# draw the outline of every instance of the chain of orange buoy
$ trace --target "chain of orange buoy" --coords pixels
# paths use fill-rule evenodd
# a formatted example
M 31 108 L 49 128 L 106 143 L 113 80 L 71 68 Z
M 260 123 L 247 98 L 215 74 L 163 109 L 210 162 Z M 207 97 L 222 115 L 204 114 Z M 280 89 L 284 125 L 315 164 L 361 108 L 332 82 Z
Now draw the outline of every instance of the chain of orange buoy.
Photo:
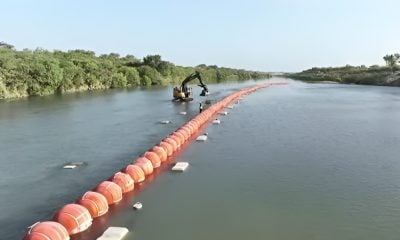
M 91 226 L 93 219 L 102 216 L 108 212 L 109 205 L 115 204 L 122 200 L 123 194 L 134 190 L 134 185 L 145 181 L 146 177 L 152 174 L 155 168 L 159 167 L 180 148 L 187 143 L 190 138 L 198 133 L 200 128 L 211 121 L 212 117 L 231 104 L 235 101 L 259 89 L 274 85 L 283 85 L 288 83 L 265 83 L 258 85 L 245 88 L 234 93 L 226 97 L 203 111 L 191 120 L 179 128 L 137 159 L 131 164 L 113 176 L 110 181 L 103 181 L 96 187 L 94 191 L 87 191 L 76 203 L 64 205 L 54 216 L 53 221 L 47 221 L 38 223 L 32 226 L 26 234 L 23 240 L 69 240 L 71 235 L 85 231 Z

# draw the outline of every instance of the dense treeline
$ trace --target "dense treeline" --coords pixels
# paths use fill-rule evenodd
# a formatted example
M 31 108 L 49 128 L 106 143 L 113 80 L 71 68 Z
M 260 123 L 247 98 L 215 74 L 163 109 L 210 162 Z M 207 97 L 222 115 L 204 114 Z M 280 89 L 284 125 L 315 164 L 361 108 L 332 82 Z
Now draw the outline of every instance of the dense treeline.
M 301 80 L 313 82 L 324 81 L 332 81 L 340 83 L 349 83 L 371 85 L 400 85 L 400 77 L 398 62 L 400 58 L 399 54 L 389 54 L 383 57 L 386 64 L 386 66 L 373 65 L 369 67 L 363 66 L 353 66 L 347 65 L 343 67 L 335 67 L 319 68 L 315 67 L 298 73 L 288 74 L 286 76 Z
M 119 88 L 158 85 L 167 85 L 173 83 L 179 83 L 196 69 L 202 73 L 205 83 L 216 83 L 231 80 L 242 80 L 268 78 L 269 74 L 258 72 L 209 66 L 203 64 L 196 67 L 187 67 L 177 66 L 167 61 L 162 60 L 160 55 L 152 55 L 139 59 L 131 55 L 122 57 L 115 53 L 105 54 L 98 56 L 92 51 L 80 50 L 72 50 L 67 52 L 59 51 L 49 51 L 41 49 L 32 50 L 26 49 L 21 51 L 15 50 L 13 46 L 6 43 L 0 43 L 0 99 L 30 96 L 41 96 L 50 94 L 98 89 Z

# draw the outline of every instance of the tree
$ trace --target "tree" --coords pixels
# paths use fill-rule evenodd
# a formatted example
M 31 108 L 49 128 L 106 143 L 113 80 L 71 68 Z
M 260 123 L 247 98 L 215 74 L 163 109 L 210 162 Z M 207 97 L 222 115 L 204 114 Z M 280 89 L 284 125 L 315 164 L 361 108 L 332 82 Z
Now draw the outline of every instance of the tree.
M 146 65 L 147 66 L 141 66 L 139 69 L 138 68 L 141 79 L 141 85 L 144 86 L 157 85 L 161 84 L 161 77 L 158 71 L 157 70 L 151 67 Z
M 41 96 L 61 92 L 68 92 L 95 89 L 119 88 L 140 86 L 163 85 L 171 83 L 181 83 L 183 79 L 196 70 L 201 69 L 205 83 L 210 83 L 220 81 L 255 78 L 259 79 L 267 75 L 257 74 L 248 71 L 225 68 L 220 68 L 215 65 L 209 67 L 204 64 L 199 65 L 198 68 L 177 66 L 167 61 L 163 61 L 160 55 L 148 55 L 142 61 L 129 54 L 123 57 L 116 53 L 104 54 L 97 57 L 94 51 L 80 50 L 72 50 L 65 52 L 58 50 L 50 51 L 40 48 L 33 50 L 25 49 L 21 51 L 15 49 L 13 45 L 0 41 L 0 98 L 16 98 L 34 95 Z
M 141 86 L 140 85 L 140 78 L 139 73 L 136 68 L 124 66 L 122 67 L 121 67 L 119 71 L 122 73 L 123 73 L 127 80 L 127 85 L 131 87 Z
M 396 53 L 394 54 L 390 54 L 390 55 L 388 54 L 383 57 L 384 61 L 385 61 L 387 66 L 391 68 L 393 72 L 396 70 L 397 66 L 397 62 L 398 62 L 400 58 L 400 54 Z
M 114 88 L 122 88 L 126 87 L 128 82 L 127 81 L 126 77 L 121 73 L 115 73 L 112 75 L 111 86 L 109 87 Z
M 144 64 L 153 68 L 156 68 L 156 70 L 161 63 L 162 62 L 161 57 L 160 55 L 149 55 L 143 58 L 143 62 Z
M 0 42 L 0 48 L 4 48 L 14 50 L 14 46 L 5 42 L 1 41 L 3 42 Z

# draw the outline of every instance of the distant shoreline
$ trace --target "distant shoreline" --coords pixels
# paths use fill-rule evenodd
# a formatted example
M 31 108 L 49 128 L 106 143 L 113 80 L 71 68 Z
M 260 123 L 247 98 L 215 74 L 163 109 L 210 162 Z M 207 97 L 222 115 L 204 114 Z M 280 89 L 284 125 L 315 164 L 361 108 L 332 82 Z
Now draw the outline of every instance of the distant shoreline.
M 394 71 L 390 67 L 373 66 L 369 67 L 361 66 L 344 66 L 346 67 L 324 68 L 314 68 L 310 69 L 297 73 L 292 73 L 284 74 L 284 76 L 290 78 L 307 82 L 318 83 L 333 83 L 354 84 L 365 85 L 388 86 L 400 86 L 400 71 Z
M 321 80 L 323 81 L 315 81 L 311 83 L 329 84 L 339 84 L 339 82 L 331 81 L 327 81 Z

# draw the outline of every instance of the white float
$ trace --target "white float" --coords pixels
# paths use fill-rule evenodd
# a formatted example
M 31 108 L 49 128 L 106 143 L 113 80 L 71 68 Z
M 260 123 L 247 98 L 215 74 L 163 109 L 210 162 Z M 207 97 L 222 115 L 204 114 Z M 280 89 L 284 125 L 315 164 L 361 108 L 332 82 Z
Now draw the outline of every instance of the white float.
M 234 107 L 235 106 L 231 105 L 226 108 L 230 109 L 233 109 Z
M 85 162 L 73 162 L 69 163 L 63 166 L 63 169 L 73 169 L 77 167 L 85 165 Z
M 187 162 L 178 162 L 172 167 L 172 171 L 180 171 L 182 172 L 186 170 L 189 165 L 189 163 Z
M 187 112 L 181 111 L 183 112 L 178 113 L 181 115 L 187 115 Z
M 73 169 L 77 167 L 77 165 L 72 165 L 68 164 L 70 165 L 65 165 L 64 164 L 63 169 Z
M 121 227 L 109 227 L 97 240 L 120 240 L 124 238 L 129 231 L 127 228 Z
M 211 122 L 214 124 L 219 124 L 222 122 L 218 119 L 216 119 Z
M 200 141 L 203 142 L 207 140 L 208 136 L 205 134 L 201 135 L 196 138 L 196 141 Z
M 158 123 L 165 124 L 169 124 L 172 122 L 169 120 L 163 120 Z
M 143 206 L 141 202 L 136 202 L 133 206 L 134 209 L 138 210 L 142 209 Z
M 223 111 L 223 112 L 218 113 L 221 115 L 228 115 L 228 112 L 227 111 Z

